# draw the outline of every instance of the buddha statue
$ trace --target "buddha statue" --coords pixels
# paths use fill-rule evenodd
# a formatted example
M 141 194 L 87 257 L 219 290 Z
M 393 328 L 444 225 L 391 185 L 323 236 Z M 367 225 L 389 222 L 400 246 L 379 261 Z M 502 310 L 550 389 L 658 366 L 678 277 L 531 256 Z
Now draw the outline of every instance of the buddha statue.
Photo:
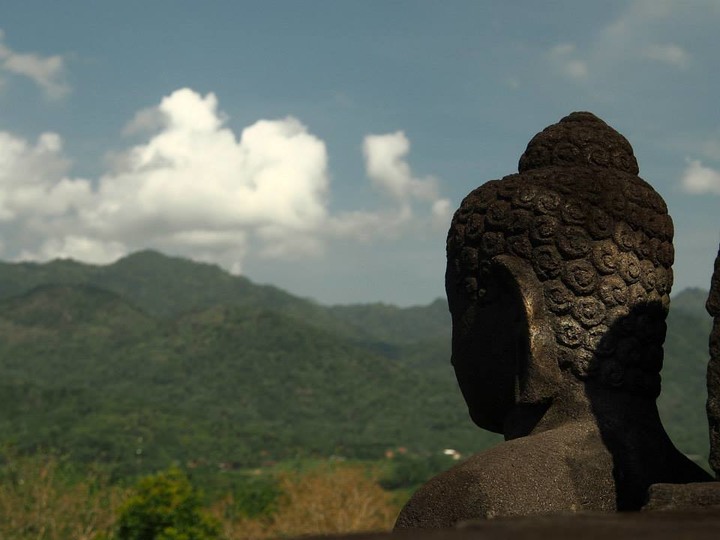
M 624 137 L 590 112 L 575 112 L 534 136 L 519 161 L 519 173 L 483 184 L 468 195 L 454 215 L 447 239 L 446 289 L 452 320 L 452 364 L 472 420 L 481 428 L 504 434 L 505 442 L 472 457 L 430 480 L 414 494 L 398 516 L 396 528 L 451 527 L 464 520 L 592 510 L 609 512 L 641 509 L 651 484 L 704 482 L 712 478 L 673 446 L 661 423 L 657 409 L 673 260 L 673 225 L 662 197 L 641 177 L 632 148 Z
M 710 360 L 708 365 L 707 382 L 708 394 L 707 409 L 710 431 L 710 464 L 716 474 L 716 478 L 720 481 L 720 249 L 715 260 L 709 296 L 706 305 L 707 310 L 714 320 L 709 343 Z

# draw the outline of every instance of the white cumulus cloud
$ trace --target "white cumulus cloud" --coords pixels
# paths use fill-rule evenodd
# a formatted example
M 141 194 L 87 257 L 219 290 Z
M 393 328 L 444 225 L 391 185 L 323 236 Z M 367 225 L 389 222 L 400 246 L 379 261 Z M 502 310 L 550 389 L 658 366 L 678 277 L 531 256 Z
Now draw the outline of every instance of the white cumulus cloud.
M 4 33 L 0 29 L 0 73 L 12 74 L 26 77 L 42 88 L 46 95 L 53 99 L 60 99 L 69 93 L 70 88 L 65 79 L 65 69 L 64 60 L 60 55 L 44 56 L 33 53 L 18 53 L 4 44 Z
M 682 185 L 685 190 L 690 193 L 697 194 L 711 193 L 712 194 L 720 194 L 720 171 L 705 166 L 698 160 L 690 160 L 682 176 Z
M 410 149 L 410 142 L 402 131 L 379 135 L 369 135 L 365 137 L 363 147 L 366 163 L 367 173 L 375 185 L 399 200 L 406 200 L 410 198 L 417 198 L 427 200 L 434 200 L 437 196 L 437 181 L 431 177 L 423 179 L 415 178 L 406 159 Z
M 125 125 L 122 133 L 125 135 L 132 135 L 158 131 L 164 127 L 165 121 L 163 114 L 157 107 L 151 107 L 140 110 L 136 113 L 132 120 Z
M 86 224 L 101 233 L 110 228 L 118 234 L 133 234 L 136 229 L 151 229 L 163 234 L 188 229 L 214 231 L 232 227 L 258 227 L 274 224 L 301 230 L 315 227 L 325 216 L 324 200 L 328 185 L 326 149 L 324 143 L 312 134 L 297 119 L 261 120 L 245 129 L 238 140 L 230 129 L 224 127 L 217 111 L 217 100 L 213 94 L 203 97 L 188 89 L 182 89 L 163 99 L 159 107 L 165 122 L 164 128 L 146 143 L 135 147 L 127 153 L 125 167 L 99 178 L 98 205 L 83 213 Z
M 68 178 L 66 174 L 70 164 L 61 154 L 62 142 L 56 133 L 43 133 L 34 144 L 30 143 L 7 132 L 0 132 L 0 222 L 42 216 L 57 216 L 66 214 L 74 208 L 84 205 L 90 198 L 90 184 L 85 180 Z
M 214 93 L 203 96 L 185 87 L 163 98 L 158 106 L 140 111 L 123 131 L 136 135 L 149 131 L 144 141 L 116 155 L 111 169 L 92 180 L 69 177 L 70 161 L 64 157 L 61 137 L 47 132 L 32 143 L 8 133 L 0 132 L 0 226 L 15 228 L 11 247 L 17 258 L 45 260 L 62 256 L 94 263 L 108 263 L 133 250 L 151 247 L 201 260 L 213 261 L 239 273 L 247 255 L 292 259 L 321 253 L 327 241 L 340 239 L 368 241 L 400 234 L 412 218 L 415 205 L 424 205 L 427 224 L 448 219 L 449 202 L 439 197 L 438 181 L 433 178 L 415 178 L 406 159 L 411 145 L 404 133 L 367 136 L 364 146 L 368 176 L 389 198 L 388 208 L 332 213 L 328 206 L 330 183 L 326 145 L 295 117 L 256 121 L 238 134 L 227 127 Z
M 437 199 L 432 206 L 432 216 L 433 224 L 438 228 L 445 229 L 449 228 L 453 210 L 450 201 L 447 199 Z

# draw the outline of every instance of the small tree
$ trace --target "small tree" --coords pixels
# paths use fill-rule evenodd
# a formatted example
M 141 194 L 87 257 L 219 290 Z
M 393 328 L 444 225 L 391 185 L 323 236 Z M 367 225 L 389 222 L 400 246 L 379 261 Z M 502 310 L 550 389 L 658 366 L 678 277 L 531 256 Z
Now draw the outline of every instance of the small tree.
M 220 526 L 218 522 L 202 511 L 199 492 L 191 485 L 186 475 L 175 466 L 167 470 L 141 479 L 135 487 L 136 493 L 128 499 L 121 509 L 118 521 L 118 539 L 123 540 L 213 540 L 219 538 Z

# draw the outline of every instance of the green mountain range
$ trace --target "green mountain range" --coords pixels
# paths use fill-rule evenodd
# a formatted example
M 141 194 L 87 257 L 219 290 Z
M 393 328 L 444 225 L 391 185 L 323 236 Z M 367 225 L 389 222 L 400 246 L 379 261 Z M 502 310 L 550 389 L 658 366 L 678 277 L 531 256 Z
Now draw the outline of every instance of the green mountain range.
M 444 299 L 422 307 L 400 308 L 383 304 L 324 306 L 225 272 L 221 268 L 144 250 L 104 267 L 62 260 L 46 264 L 0 262 L 0 440 L 22 451 L 53 448 L 81 462 L 107 462 L 121 475 L 158 469 L 172 462 L 243 467 L 299 456 L 381 457 L 388 448 L 405 447 L 420 454 L 451 447 L 465 453 L 481 450 L 500 438 L 476 428 L 469 419 L 449 364 L 450 320 Z M 661 411 L 672 437 L 685 453 L 707 456 L 707 427 L 704 411 L 706 351 L 711 321 L 702 308 L 706 293 L 691 289 L 676 296 L 669 320 Z

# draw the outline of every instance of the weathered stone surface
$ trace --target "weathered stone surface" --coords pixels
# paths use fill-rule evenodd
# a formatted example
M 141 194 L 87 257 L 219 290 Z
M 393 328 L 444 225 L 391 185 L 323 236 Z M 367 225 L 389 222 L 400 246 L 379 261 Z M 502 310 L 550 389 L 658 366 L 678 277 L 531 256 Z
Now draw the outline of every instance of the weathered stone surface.
M 720 507 L 720 482 L 701 482 L 690 484 L 656 484 L 650 487 L 647 504 L 643 507 L 642 511 L 661 511 L 698 510 L 703 507 Z
M 375 533 L 314 537 L 304 537 L 308 540 L 314 538 L 360 540 L 410 539 L 417 540 L 531 540 L 544 539 L 625 540 L 649 539 L 656 540 L 716 540 L 720 529 L 720 507 L 716 506 L 692 510 L 653 512 L 635 512 L 608 514 L 585 513 L 505 519 L 486 520 L 464 523 L 458 529 L 426 530 L 397 530 L 392 533 Z
M 715 261 L 710 293 L 706 305 L 708 313 L 715 318 L 709 344 L 710 358 L 707 376 L 708 393 L 707 410 L 709 422 L 711 447 L 710 452 L 710 464 L 720 481 L 720 249 Z
M 660 423 L 655 401 L 659 393 L 666 317 L 672 280 L 673 226 L 662 197 L 640 177 L 631 146 L 625 138 L 591 113 L 574 113 L 534 136 L 520 160 L 519 173 L 488 182 L 468 194 L 455 214 L 447 239 L 446 289 L 453 322 L 452 363 L 472 420 L 480 427 L 504 434 L 507 442 L 475 456 L 431 480 L 412 497 L 399 516 L 396 528 L 448 527 L 469 519 L 585 511 L 639 510 L 646 501 L 649 486 L 656 483 L 690 483 L 712 479 L 675 448 Z

